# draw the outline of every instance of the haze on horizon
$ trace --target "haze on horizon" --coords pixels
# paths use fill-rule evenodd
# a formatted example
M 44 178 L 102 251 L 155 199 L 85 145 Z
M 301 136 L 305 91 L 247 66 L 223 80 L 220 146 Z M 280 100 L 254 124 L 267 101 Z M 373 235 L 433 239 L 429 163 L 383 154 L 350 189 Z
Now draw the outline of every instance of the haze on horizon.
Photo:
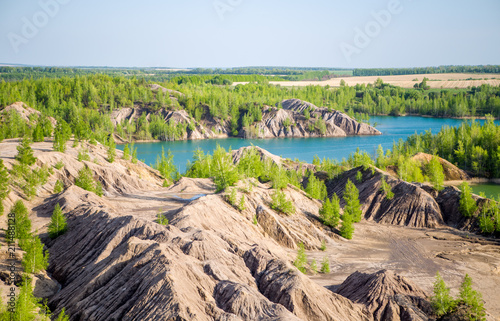
M 464 1 L 396 0 L 371 1 L 365 0 L 352 1 L 322 0 L 311 2 L 295 0 L 209 0 L 167 1 L 151 0 L 139 4 L 134 1 L 31 0 L 27 1 L 3 1 L 0 5 L 0 63 L 56 66 L 83 66 L 144 67 L 161 66 L 179 68 L 194 67 L 211 68 L 216 67 L 273 66 L 361 68 L 382 67 L 421 67 L 425 66 L 499 64 L 500 43 L 496 41 L 500 27 L 500 2 L 496 0 Z

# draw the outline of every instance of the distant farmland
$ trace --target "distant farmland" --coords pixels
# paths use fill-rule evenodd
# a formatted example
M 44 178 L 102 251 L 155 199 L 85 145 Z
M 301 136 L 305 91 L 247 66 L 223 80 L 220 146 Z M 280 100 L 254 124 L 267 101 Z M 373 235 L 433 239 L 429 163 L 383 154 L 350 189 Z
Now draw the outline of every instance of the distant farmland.
M 496 86 L 500 85 L 500 74 L 487 74 L 443 73 L 437 74 L 420 74 L 404 75 L 382 76 L 367 76 L 335 78 L 324 81 L 270 81 L 271 84 L 286 86 L 303 86 L 314 85 L 339 87 L 342 78 L 348 86 L 352 86 L 359 84 L 365 84 L 374 83 L 379 77 L 385 83 L 406 88 L 412 88 L 414 84 L 422 81 L 424 77 L 428 78 L 427 84 L 432 88 L 466 88 L 469 86 L 478 86 L 485 84 Z M 241 83 L 233 83 L 236 85 Z

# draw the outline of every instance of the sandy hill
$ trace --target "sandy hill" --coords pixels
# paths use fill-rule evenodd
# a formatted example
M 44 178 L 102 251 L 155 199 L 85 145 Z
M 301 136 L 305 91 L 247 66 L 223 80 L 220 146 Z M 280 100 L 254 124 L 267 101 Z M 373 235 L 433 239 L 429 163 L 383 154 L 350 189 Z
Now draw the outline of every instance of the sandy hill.
M 447 228 L 443 206 L 423 188 L 390 177 L 386 180 L 394 188 L 396 197 L 374 210 L 379 191 L 378 186 L 382 171 L 363 170 L 363 180 L 358 185 L 366 219 L 357 225 L 354 239 L 348 241 L 337 235 L 334 229 L 323 227 L 317 215 L 322 202 L 309 198 L 303 191 L 289 185 L 283 192 L 293 203 L 297 211 L 289 217 L 270 208 L 272 190 L 269 185 L 242 180 L 236 188 L 237 198 L 243 196 L 245 209 L 240 211 L 227 203 L 225 193 L 215 193 L 210 179 L 183 178 L 169 188 L 163 188 L 158 173 L 142 163 L 134 164 L 120 159 L 111 164 L 105 161 L 105 147 L 85 145 L 91 155 L 92 162 L 77 161 L 78 148 L 69 147 L 66 154 L 54 152 L 49 142 L 33 144 L 38 167 L 44 164 L 52 166 L 62 160 L 64 167 L 54 170 L 35 198 L 26 204 L 32 211 L 31 217 L 50 253 L 49 272 L 57 289 L 47 294 L 49 305 L 57 314 L 64 306 L 74 320 L 380 320 L 382 315 L 392 315 L 392 320 L 423 320 L 421 312 L 408 316 L 403 311 L 423 311 L 424 316 L 432 317 L 425 308 L 435 272 L 440 269 L 455 292 L 464 273 L 469 273 L 483 293 L 490 313 L 500 316 L 500 310 L 495 304 L 500 298 L 496 290 L 500 286 L 498 245 L 486 239 Z M 95 178 L 101 182 L 105 191 L 103 198 L 73 185 L 75 174 L 85 164 L 90 167 Z M 68 232 L 54 240 L 48 239 L 45 231 L 55 204 L 60 204 L 69 224 Z M 300 272 L 291 264 L 296 259 L 298 242 L 304 242 L 308 259 L 307 275 Z M 0 156 L 10 167 L 18 140 L 9 140 L 0 144 Z M 342 181 L 363 169 L 355 169 L 328 183 L 329 192 L 342 194 Z M 331 273 L 315 275 L 310 267 L 314 258 L 318 263 L 325 258 L 330 261 Z M 64 179 L 65 191 L 54 195 L 50 192 L 56 179 Z M 20 190 L 12 188 L 7 207 L 20 197 Z M 155 220 L 158 213 L 164 214 L 169 221 L 169 225 L 159 225 Z M 383 267 L 392 271 L 376 274 Z M 320 251 L 322 243 L 326 244 L 326 251 Z M 372 290 L 380 288 L 380 296 Z

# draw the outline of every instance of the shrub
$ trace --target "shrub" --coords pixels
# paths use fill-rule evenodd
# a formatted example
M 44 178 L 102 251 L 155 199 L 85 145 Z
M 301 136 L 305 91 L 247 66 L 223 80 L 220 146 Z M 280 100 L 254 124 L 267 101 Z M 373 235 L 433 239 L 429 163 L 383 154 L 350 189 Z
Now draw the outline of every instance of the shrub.
M 389 200 L 393 199 L 394 198 L 394 194 L 390 185 L 386 182 L 385 177 L 386 176 L 382 176 L 381 179 L 381 191 L 382 191 L 386 194 L 386 198 Z
M 83 161 L 90 161 L 90 156 L 87 149 L 84 149 L 78 152 L 78 158 L 77 156 L 78 161 L 82 162 Z
M 326 241 L 324 240 L 322 240 L 320 249 L 321 251 L 325 251 L 326 249 Z
M 467 273 L 460 287 L 459 293 L 458 304 L 462 306 L 466 309 L 469 320 L 484 320 L 485 314 L 484 304 L 482 299 L 482 295 L 476 291 L 472 289 L 472 280 Z
M 436 275 L 436 279 L 434 283 L 434 294 L 431 298 L 431 304 L 434 311 L 437 316 L 440 317 L 450 312 L 455 306 L 455 302 L 450 294 L 450 289 L 446 285 L 439 272 L 439 270 Z
M 167 225 L 169 222 L 167 218 L 165 216 L 160 210 L 157 214 L 157 217 L 156 222 L 159 224 L 163 225 Z
M 245 204 L 245 196 L 243 195 L 242 194 L 240 200 L 238 204 L 238 208 L 241 212 L 242 211 L 246 209 Z
M 232 187 L 230 193 L 226 195 L 226 199 L 231 206 L 236 207 L 237 197 L 236 193 L 236 189 Z
M 86 165 L 81 169 L 80 169 L 78 173 L 78 177 L 75 180 L 75 184 L 85 190 L 96 193 L 98 196 L 102 196 L 103 194 L 102 186 L 100 182 L 94 180 L 92 170 Z
M 330 271 L 330 264 L 329 260 L 327 256 L 326 256 L 322 259 L 321 266 L 321 273 L 329 273 Z
M 57 180 L 54 187 L 53 193 L 56 194 L 57 194 L 63 191 L 64 187 L 64 184 L 59 180 Z
M 318 272 L 318 268 L 317 263 L 315 259 L 313 259 L 310 265 L 310 268 L 313 273 L 317 273 Z
M 294 262 L 293 263 L 296 268 L 303 273 L 306 273 L 307 256 L 305 252 L 305 248 L 303 243 L 301 241 L 298 245 L 297 256 Z
M 60 170 L 64 165 L 61 159 L 60 161 L 59 161 L 55 164 L 55 168 L 58 170 Z
M 36 159 L 33 155 L 33 151 L 31 147 L 31 140 L 26 136 L 17 147 L 18 153 L 15 157 L 16 160 L 21 164 L 29 166 L 33 165 L 36 161 Z
M 8 171 L 4 165 L 2 159 L 0 159 L 0 215 L 3 215 L 4 211 L 3 201 L 7 196 L 10 190 L 9 186 L 10 182 L 9 175 Z

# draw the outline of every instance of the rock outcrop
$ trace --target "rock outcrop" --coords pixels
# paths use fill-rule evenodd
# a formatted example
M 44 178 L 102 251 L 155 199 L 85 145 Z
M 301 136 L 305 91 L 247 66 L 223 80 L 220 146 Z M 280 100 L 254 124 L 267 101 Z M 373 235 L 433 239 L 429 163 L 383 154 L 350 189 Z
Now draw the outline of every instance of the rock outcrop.
M 347 298 L 357 303 L 364 304 L 373 315 L 375 321 L 425 321 L 430 320 L 429 316 L 432 316 L 432 309 L 430 303 L 426 300 L 427 294 L 421 289 L 410 281 L 403 277 L 386 270 L 382 270 L 372 274 L 357 272 L 350 275 L 340 286 L 336 292 Z
M 303 137 L 340 137 L 352 135 L 381 135 L 379 131 L 369 125 L 358 122 L 345 114 L 334 110 L 330 111 L 326 108 L 320 108 L 302 100 L 290 99 L 281 103 L 282 108 L 267 106 L 263 108 L 261 120 L 241 130 L 237 136 L 247 138 Z M 183 137 L 177 137 L 178 140 L 191 140 L 227 137 L 232 135 L 230 119 L 224 120 L 211 117 L 208 106 L 202 106 L 205 110 L 201 120 L 197 121 L 184 110 L 178 110 L 172 111 L 164 109 L 154 112 L 166 122 L 171 122 L 176 125 L 181 124 L 187 129 Z M 110 118 L 115 125 L 124 121 L 135 121 L 145 113 L 148 120 L 153 113 L 147 108 L 137 105 L 132 108 L 127 107 L 115 110 L 111 113 Z M 304 116 L 304 109 L 310 110 L 310 119 Z M 159 137 L 163 140 L 173 139 L 170 137 Z M 322 124 L 323 128 L 319 128 L 317 124 Z M 179 94 L 172 90 L 171 94 Z M 159 86 L 152 89 L 162 88 L 166 89 Z
M 281 108 L 267 106 L 263 111 L 262 120 L 254 125 L 252 130 L 243 129 L 242 137 L 266 138 L 283 137 L 339 137 L 353 135 L 380 135 L 381 133 L 376 129 L 369 125 L 358 122 L 345 114 L 335 110 L 330 111 L 326 108 L 320 108 L 308 102 L 297 99 L 289 99 L 281 102 Z M 316 124 L 317 120 L 325 125 L 323 129 L 318 128 Z M 307 109 L 311 118 L 306 118 L 303 112 Z

